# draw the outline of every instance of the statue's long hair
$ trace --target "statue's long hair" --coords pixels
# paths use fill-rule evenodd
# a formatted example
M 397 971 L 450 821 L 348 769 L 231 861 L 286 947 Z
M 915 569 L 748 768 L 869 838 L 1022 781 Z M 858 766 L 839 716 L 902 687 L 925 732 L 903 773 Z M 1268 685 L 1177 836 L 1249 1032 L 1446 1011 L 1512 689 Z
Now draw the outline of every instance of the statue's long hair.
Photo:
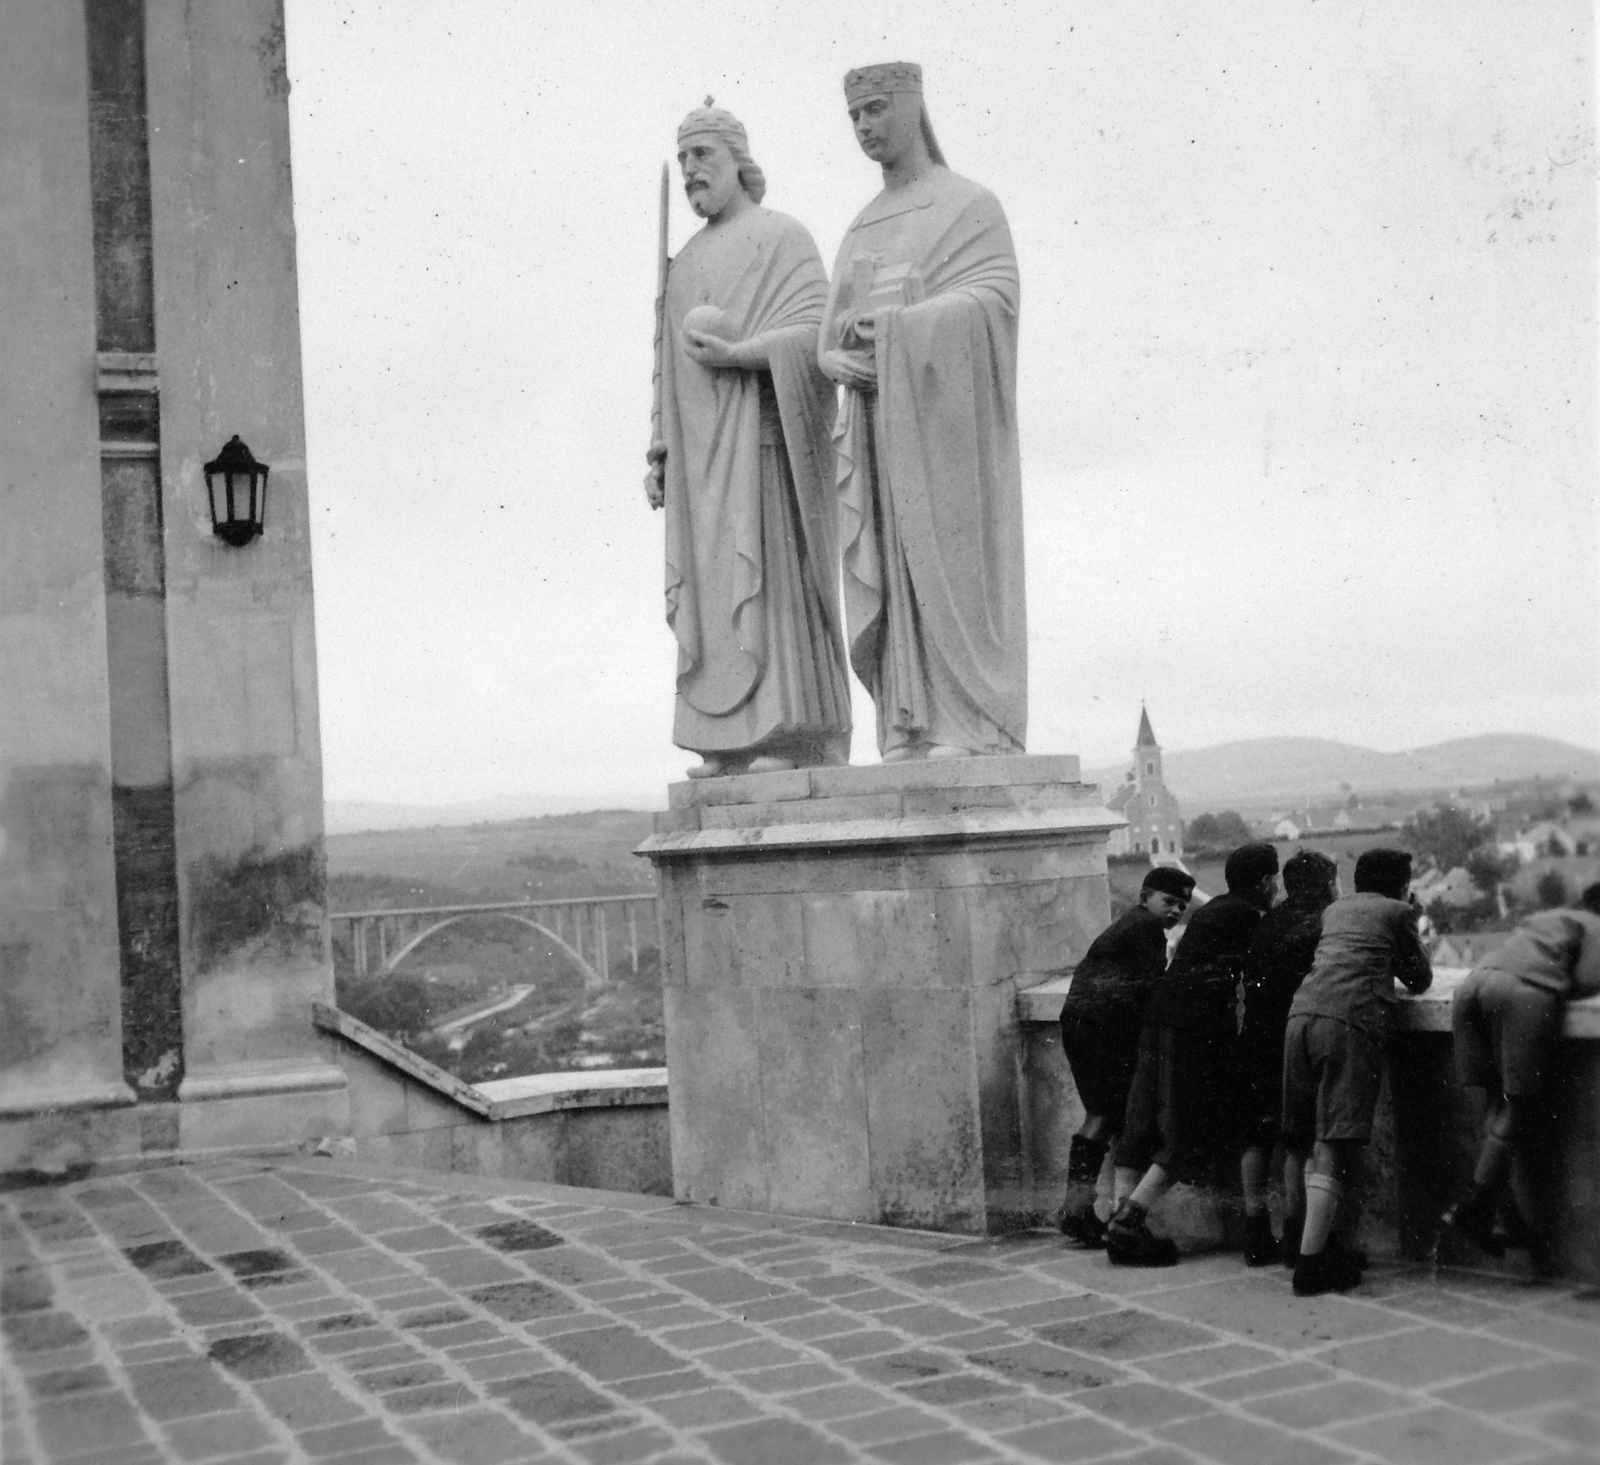
M 724 140 L 737 164 L 740 183 L 747 195 L 757 204 L 761 203 L 766 191 L 766 184 L 764 173 L 752 158 L 745 143 L 735 135 L 723 134 Z
M 942 167 L 949 167 L 933 131 L 925 102 L 920 105 L 920 129 L 931 161 Z

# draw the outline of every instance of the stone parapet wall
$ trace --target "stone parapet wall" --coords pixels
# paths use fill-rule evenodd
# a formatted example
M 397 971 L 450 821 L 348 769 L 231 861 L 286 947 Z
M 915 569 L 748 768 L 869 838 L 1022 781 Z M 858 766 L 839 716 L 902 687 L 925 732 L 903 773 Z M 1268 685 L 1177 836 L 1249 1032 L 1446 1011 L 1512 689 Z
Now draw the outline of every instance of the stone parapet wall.
M 315 1010 L 316 1026 L 338 1039 L 337 1060 L 349 1085 L 349 1140 L 333 1139 L 330 1148 L 364 1161 L 426 1170 L 666 1196 L 672 1191 L 665 1069 L 649 1069 L 532 1075 L 473 1085 L 463 1082 L 350 1016 L 320 1003 Z

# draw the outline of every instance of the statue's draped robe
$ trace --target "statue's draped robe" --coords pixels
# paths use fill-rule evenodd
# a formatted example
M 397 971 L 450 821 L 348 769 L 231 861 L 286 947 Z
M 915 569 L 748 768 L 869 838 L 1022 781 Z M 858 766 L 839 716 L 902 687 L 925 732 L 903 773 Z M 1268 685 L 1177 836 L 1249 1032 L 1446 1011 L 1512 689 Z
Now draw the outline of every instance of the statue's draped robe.
M 815 346 L 827 289 L 822 260 L 808 232 L 795 220 L 756 206 L 720 227 L 698 232 L 672 263 L 666 291 L 660 432 L 666 448 L 666 609 L 679 649 L 673 741 L 680 747 L 712 755 L 749 752 L 811 761 L 848 747 L 850 707 L 837 593 L 838 550 L 831 434 L 836 409 L 834 388 L 818 368 Z M 762 336 L 771 359 L 768 372 L 707 369 L 684 354 L 681 329 L 686 312 L 704 303 L 718 306 L 732 318 L 736 341 Z
M 998 201 L 989 191 L 940 167 L 900 192 L 882 194 L 858 216 L 844 238 L 835 268 L 820 350 L 839 347 L 842 315 L 853 308 L 870 272 L 910 268 L 921 281 L 903 296 L 924 299 L 879 312 L 875 339 L 876 393 L 847 388 L 835 436 L 850 660 L 876 702 L 880 750 L 931 742 L 987 753 L 1021 753 L 1026 735 L 1026 632 L 1020 478 L 1016 414 L 1016 363 L 1019 280 L 1009 229 Z

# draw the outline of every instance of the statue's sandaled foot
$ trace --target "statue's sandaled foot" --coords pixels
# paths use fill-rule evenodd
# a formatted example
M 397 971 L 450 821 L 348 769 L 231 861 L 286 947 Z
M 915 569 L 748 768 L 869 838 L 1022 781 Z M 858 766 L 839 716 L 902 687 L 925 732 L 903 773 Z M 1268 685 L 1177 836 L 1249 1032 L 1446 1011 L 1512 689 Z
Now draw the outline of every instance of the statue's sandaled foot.
M 691 779 L 701 779 L 724 776 L 735 770 L 728 759 L 704 755 L 700 766 L 687 769 L 687 776 Z
M 928 760 L 969 757 L 974 756 L 972 750 L 952 745 L 933 745 L 928 750 L 926 756 Z
M 751 773 L 763 773 L 794 770 L 798 765 L 794 760 L 773 756 L 759 756 L 752 760 L 745 771 Z
M 919 760 L 925 756 L 925 745 L 908 743 L 888 749 L 882 754 L 881 761 L 885 764 L 891 764 Z

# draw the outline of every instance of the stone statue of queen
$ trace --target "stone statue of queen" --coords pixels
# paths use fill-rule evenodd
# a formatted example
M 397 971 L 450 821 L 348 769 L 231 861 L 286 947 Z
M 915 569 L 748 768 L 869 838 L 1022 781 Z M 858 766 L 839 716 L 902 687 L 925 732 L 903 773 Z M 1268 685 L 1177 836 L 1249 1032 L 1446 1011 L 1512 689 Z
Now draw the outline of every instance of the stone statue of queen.
M 882 170 L 884 188 L 852 222 L 838 254 L 819 345 L 821 368 L 845 389 L 835 436 L 849 659 L 876 703 L 879 748 L 884 761 L 1023 752 L 1026 732 L 1026 626 L 1016 380 L 1019 279 L 1009 228 L 995 195 L 947 169 L 923 104 L 921 68 L 908 62 L 851 70 L 844 81 L 849 115 L 861 148 Z
M 647 496 L 666 513 L 666 615 L 679 647 L 673 742 L 703 756 L 691 778 L 846 762 L 852 721 L 838 597 L 838 548 L 832 432 L 836 408 L 834 386 L 819 369 L 815 346 L 828 284 L 817 246 L 801 223 L 761 206 L 766 180 L 751 158 L 743 125 L 708 100 L 679 126 L 677 154 L 690 206 L 707 222 L 672 261 L 666 284 L 660 371 L 660 436 L 651 444 Z

